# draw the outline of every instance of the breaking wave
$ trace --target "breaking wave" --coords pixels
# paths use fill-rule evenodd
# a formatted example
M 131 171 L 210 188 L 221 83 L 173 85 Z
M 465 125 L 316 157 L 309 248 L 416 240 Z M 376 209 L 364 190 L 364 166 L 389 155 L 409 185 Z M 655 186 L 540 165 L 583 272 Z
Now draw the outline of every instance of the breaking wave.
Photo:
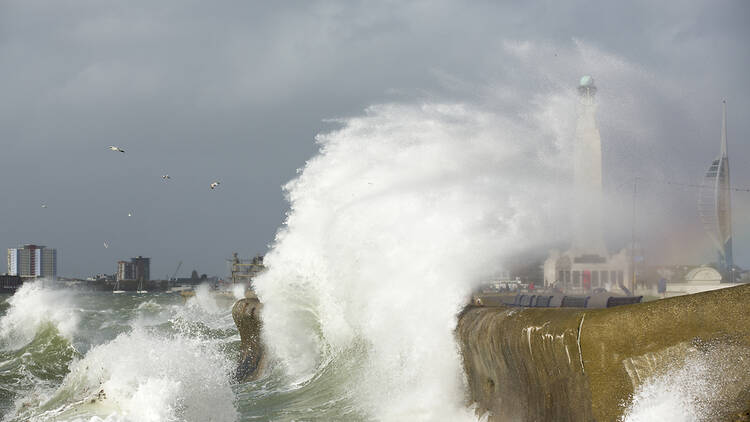
M 49 325 L 60 335 L 71 341 L 77 328 L 79 319 L 79 313 L 73 302 L 73 292 L 43 287 L 50 281 L 38 280 L 23 284 L 7 302 L 9 309 L 0 321 L 0 350 L 11 350 L 19 348 L 31 341 L 43 327 Z
M 109 293 L 77 292 L 45 288 L 40 282 L 25 285 L 6 301 L 9 305 L 0 321 L 3 348 L 0 365 L 0 413 L 5 414 L 4 421 L 179 421 L 233 421 L 237 419 L 232 388 L 236 354 L 233 348 L 238 339 L 227 304 L 214 298 L 206 290 L 183 304 L 181 297 L 164 295 L 113 295 Z
M 349 376 L 341 383 L 361 412 L 377 420 L 474 420 L 474 414 L 467 406 L 459 352 L 453 336 L 457 315 L 480 280 L 498 270 L 501 259 L 530 245 L 550 240 L 555 218 L 550 206 L 564 189 L 549 180 L 561 180 L 559 159 L 567 153 L 551 129 L 538 127 L 545 119 L 508 118 L 460 104 L 428 104 L 420 106 L 386 105 L 369 108 L 365 116 L 341 121 L 342 129 L 318 137 L 320 151 L 285 188 L 292 209 L 264 262 L 269 270 L 255 281 L 257 292 L 263 304 L 264 336 L 273 357 L 294 377 L 305 381 L 339 360 L 351 359 L 352 348 L 360 350 Z
M 94 414 L 112 421 L 158 421 L 181 420 L 199 421 L 203 420 L 232 421 L 237 417 L 233 407 L 233 395 L 229 382 L 231 370 L 230 363 L 214 350 L 210 345 L 198 339 L 179 336 L 168 337 L 152 333 L 145 329 L 137 328 L 130 333 L 121 335 L 111 342 L 93 348 L 81 359 L 70 365 L 70 371 L 58 389 L 48 397 L 40 396 L 38 402 L 23 401 L 19 408 L 33 408 L 33 418 L 41 420 L 70 419 Z M 22 411 L 18 416 L 22 418 L 28 416 Z

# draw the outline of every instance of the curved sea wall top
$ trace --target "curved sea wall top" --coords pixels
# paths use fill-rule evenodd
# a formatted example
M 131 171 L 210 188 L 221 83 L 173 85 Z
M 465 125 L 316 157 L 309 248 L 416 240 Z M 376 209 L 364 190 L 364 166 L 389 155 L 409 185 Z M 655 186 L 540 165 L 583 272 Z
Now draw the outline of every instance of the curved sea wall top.
M 705 403 L 700 410 L 712 420 L 739 420 L 750 407 L 750 284 L 738 287 L 607 309 L 556 309 L 488 307 L 471 307 L 460 316 L 457 329 L 472 400 L 478 404 L 477 413 L 490 412 L 489 421 L 614 421 L 622 419 L 636 392 L 653 379 L 666 376 L 680 368 L 699 362 L 709 367 L 706 377 L 712 379 L 710 403 Z

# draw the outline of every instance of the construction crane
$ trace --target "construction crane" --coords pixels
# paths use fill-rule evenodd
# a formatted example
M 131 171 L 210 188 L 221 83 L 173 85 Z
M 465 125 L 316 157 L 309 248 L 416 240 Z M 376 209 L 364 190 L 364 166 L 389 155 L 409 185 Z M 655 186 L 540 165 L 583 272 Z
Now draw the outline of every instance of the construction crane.
M 176 269 L 173 274 L 170 280 L 176 280 L 176 276 L 179 270 L 180 269 L 183 262 L 181 261 L 179 261 L 179 262 Z

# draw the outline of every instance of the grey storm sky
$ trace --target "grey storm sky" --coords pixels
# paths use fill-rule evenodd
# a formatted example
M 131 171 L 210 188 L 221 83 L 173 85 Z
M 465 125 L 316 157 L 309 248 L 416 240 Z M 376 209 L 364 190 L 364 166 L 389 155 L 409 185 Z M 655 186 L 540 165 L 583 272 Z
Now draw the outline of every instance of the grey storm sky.
M 628 160 L 621 173 L 649 175 L 655 167 L 661 177 L 695 183 L 718 150 L 721 98 L 727 98 L 732 177 L 735 186 L 750 186 L 749 70 L 750 66 L 750 3 L 745 1 L 637 2 L 572 1 L 568 2 L 336 1 L 259 2 L 249 1 L 68 1 L 0 0 L 0 248 L 14 247 L 25 242 L 57 247 L 61 276 L 79 276 L 114 272 L 116 260 L 141 255 L 152 257 L 152 278 L 170 275 L 181 260 L 183 276 L 195 268 L 202 273 L 225 275 L 225 260 L 234 250 L 245 256 L 265 252 L 288 209 L 281 188 L 316 151 L 314 136 L 333 127 L 326 119 L 359 115 L 369 104 L 434 100 L 481 102 L 483 88 L 510 86 L 530 99 L 545 87 L 539 74 L 559 72 L 576 85 L 576 76 L 592 71 L 576 64 L 581 44 L 622 61 L 640 77 L 607 84 L 607 75 L 594 75 L 601 89 L 627 91 L 643 114 L 653 140 L 611 156 L 604 161 Z M 675 212 L 674 225 L 693 226 L 696 222 L 692 193 L 647 189 L 644 199 L 668 202 Z M 750 230 L 745 213 L 750 194 L 735 193 L 735 259 L 740 266 L 750 266 Z M 508 45 L 539 45 L 535 59 L 518 65 L 518 55 L 509 55 Z M 605 123 L 601 128 L 603 139 L 620 129 Z M 628 87 L 626 80 L 649 80 L 650 84 Z M 125 155 L 106 150 L 108 144 L 121 146 Z M 207 187 L 214 179 L 222 182 L 215 192 Z M 173 178 L 165 183 L 160 176 L 167 172 Z M 538 75 L 527 77 L 530 65 Z

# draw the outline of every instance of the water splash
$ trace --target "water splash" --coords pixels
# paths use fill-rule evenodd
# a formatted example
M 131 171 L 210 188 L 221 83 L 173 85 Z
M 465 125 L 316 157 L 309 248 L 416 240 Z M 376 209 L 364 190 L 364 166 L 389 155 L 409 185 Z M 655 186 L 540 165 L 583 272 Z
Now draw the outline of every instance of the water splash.
M 549 135 L 555 132 L 538 125 L 550 119 L 522 119 L 485 112 L 464 104 L 427 104 L 419 106 L 383 105 L 369 108 L 365 116 L 341 121 L 343 129 L 318 137 L 321 153 L 309 161 L 298 177 L 285 187 L 292 211 L 265 260 L 268 270 L 254 282 L 263 305 L 264 335 L 272 355 L 283 362 L 290 374 L 308 375 L 330 359 L 337 359 L 357 341 L 367 345 L 361 364 L 347 382 L 361 409 L 380 420 L 459 420 L 474 419 L 464 402 L 465 390 L 458 350 L 453 337 L 456 316 L 481 278 L 497 270 L 501 259 L 528 246 L 551 240 L 557 216 L 552 206 L 565 190 L 552 180 L 564 180 L 560 158 L 566 154 L 561 141 Z
M 0 320 L 0 350 L 12 350 L 17 349 L 30 342 L 45 324 L 50 324 L 66 339 L 71 340 L 76 331 L 79 319 L 78 310 L 74 303 L 73 292 L 45 287 L 51 282 L 42 280 L 37 281 L 24 283 L 7 302 L 10 306 L 5 315 Z
M 235 299 L 239 300 L 245 297 L 245 292 L 246 288 L 244 284 L 242 283 L 238 283 L 240 284 L 235 284 L 232 288 L 232 293 Z
M 16 421 L 28 418 L 43 420 L 68 420 L 79 415 L 103 417 L 115 421 L 137 421 L 198 420 L 233 421 L 237 417 L 233 405 L 233 394 L 230 386 L 232 362 L 215 350 L 211 343 L 194 337 L 160 335 L 137 327 L 132 332 L 120 335 L 112 341 L 91 349 L 82 359 L 71 364 L 70 371 L 54 394 L 32 396 L 22 398 L 17 405 Z M 34 413 L 26 414 L 23 409 L 28 409 Z
M 746 402 L 742 398 L 747 396 L 747 392 L 750 387 L 750 377 L 743 365 L 750 357 L 750 351 L 740 346 L 704 344 L 699 344 L 695 347 L 690 347 L 686 352 L 684 358 L 674 364 L 670 364 L 638 386 L 621 420 L 623 422 L 633 422 L 668 421 L 685 422 L 725 420 L 730 416 L 725 414 L 745 410 Z
M 116 296 L 85 292 L 79 294 L 81 321 L 77 336 L 86 346 L 84 355 L 69 356 L 65 359 L 49 356 L 55 363 L 54 377 L 49 380 L 36 376 L 26 382 L 23 391 L 17 391 L 11 406 L 3 409 L 6 421 L 86 420 L 129 421 L 205 420 L 224 421 L 237 420 L 232 385 L 236 357 L 231 345 L 237 341 L 228 306 L 222 307 L 210 300 L 212 295 L 206 290 L 203 300 L 184 306 L 179 299 L 167 296 Z M 117 322 L 117 327 L 125 326 L 127 331 L 118 333 L 110 327 L 102 329 L 107 333 L 102 337 L 93 336 L 91 331 L 102 325 L 101 318 Z M 42 324 L 38 337 L 53 328 L 51 323 Z M 54 299 L 68 293 L 54 290 Z M 12 384 L 0 382 L 0 388 Z M 33 342 L 23 350 L 30 350 Z M 89 344 L 93 338 L 99 341 Z M 63 337 L 53 336 L 66 342 Z
M 230 311 L 234 301 L 233 296 L 220 292 L 212 291 L 208 284 L 201 284 L 195 288 L 195 295 L 187 300 L 184 305 L 174 306 L 170 309 L 173 315 L 171 321 L 184 332 L 188 330 L 198 330 L 197 334 L 205 328 L 216 330 L 230 330 L 236 333 L 236 328 L 233 322 Z
M 226 310 L 226 307 L 221 307 L 217 301 L 216 297 L 211 292 L 210 285 L 204 283 L 197 286 L 194 291 L 195 295 L 187 300 L 186 305 L 189 308 L 200 310 L 200 312 L 211 314 L 215 314 L 220 313 Z
M 713 387 L 710 383 L 707 376 L 707 366 L 701 362 L 694 362 L 679 370 L 664 376 L 654 378 L 639 388 L 633 398 L 632 404 L 623 418 L 623 422 L 644 422 L 666 420 L 678 422 L 699 421 L 706 420 L 706 404 L 713 396 Z

